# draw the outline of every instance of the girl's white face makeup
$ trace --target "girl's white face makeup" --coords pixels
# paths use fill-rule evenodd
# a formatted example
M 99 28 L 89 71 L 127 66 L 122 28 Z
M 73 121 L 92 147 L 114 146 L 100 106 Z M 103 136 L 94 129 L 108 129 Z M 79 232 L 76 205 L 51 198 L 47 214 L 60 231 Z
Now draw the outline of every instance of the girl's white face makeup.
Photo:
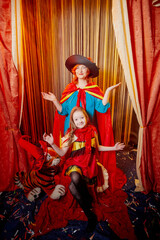
M 75 71 L 76 75 L 78 78 L 79 79 L 86 79 L 86 78 L 89 74 L 90 72 L 88 68 L 84 65 L 78 65 Z
M 77 128 L 81 128 L 85 127 L 86 123 L 87 123 L 86 118 L 82 111 L 78 111 L 78 110 L 73 113 L 73 118 L 74 124 L 75 124 Z

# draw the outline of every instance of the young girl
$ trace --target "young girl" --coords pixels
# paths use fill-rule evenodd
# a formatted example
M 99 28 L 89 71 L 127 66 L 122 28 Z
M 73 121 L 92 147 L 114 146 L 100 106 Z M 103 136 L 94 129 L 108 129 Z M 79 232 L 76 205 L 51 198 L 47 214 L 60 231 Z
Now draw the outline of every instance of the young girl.
M 71 112 L 70 121 L 70 131 L 64 136 L 61 148 L 54 144 L 54 140 L 52 134 L 48 135 L 46 133 L 43 135 L 43 139 L 50 144 L 53 149 L 61 156 L 64 156 L 70 148 L 70 157 L 66 161 L 64 167 L 64 174 L 70 176 L 71 180 L 69 187 L 70 191 L 79 204 L 83 210 L 88 219 L 87 231 L 92 232 L 95 228 L 97 223 L 97 219 L 96 215 L 92 211 L 92 199 L 87 188 L 87 184 L 91 185 L 96 183 L 98 172 L 97 157 L 98 159 L 98 151 L 115 151 L 122 150 L 126 146 L 122 143 L 117 143 L 111 147 L 103 146 L 99 145 L 96 128 L 92 125 L 89 124 L 89 118 L 85 110 L 81 107 L 74 107 Z

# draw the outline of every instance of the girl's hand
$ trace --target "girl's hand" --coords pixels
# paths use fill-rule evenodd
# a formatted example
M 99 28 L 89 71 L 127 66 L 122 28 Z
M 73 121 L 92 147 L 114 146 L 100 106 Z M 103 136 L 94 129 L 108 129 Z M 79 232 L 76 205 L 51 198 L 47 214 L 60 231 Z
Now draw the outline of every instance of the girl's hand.
M 114 89 L 120 86 L 121 84 L 121 82 L 117 84 L 109 87 L 108 86 L 107 91 L 109 91 L 109 92 Z
M 45 100 L 48 100 L 54 102 L 56 100 L 57 100 L 55 95 L 53 93 L 49 92 L 50 93 L 41 92 L 42 96 Z
M 52 134 L 48 135 L 45 133 L 43 135 L 43 140 L 47 142 L 51 145 L 53 145 L 54 141 L 53 135 Z
M 115 151 L 123 150 L 125 146 L 125 144 L 123 143 L 117 142 L 114 147 L 115 147 Z

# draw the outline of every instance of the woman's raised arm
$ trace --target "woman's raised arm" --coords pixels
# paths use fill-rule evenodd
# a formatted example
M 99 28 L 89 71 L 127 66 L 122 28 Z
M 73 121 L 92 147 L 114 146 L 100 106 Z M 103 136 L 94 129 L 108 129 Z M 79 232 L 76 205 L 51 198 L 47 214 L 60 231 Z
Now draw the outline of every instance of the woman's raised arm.
M 58 101 L 56 97 L 53 93 L 49 92 L 50 93 L 41 92 L 42 96 L 45 100 L 52 101 L 58 111 L 61 112 L 62 110 L 62 106 L 59 101 Z

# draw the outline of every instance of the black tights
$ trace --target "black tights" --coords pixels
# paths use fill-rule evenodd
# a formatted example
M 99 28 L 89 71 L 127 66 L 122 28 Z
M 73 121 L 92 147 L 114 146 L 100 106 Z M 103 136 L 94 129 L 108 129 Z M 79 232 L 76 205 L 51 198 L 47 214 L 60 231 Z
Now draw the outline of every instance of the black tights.
M 86 183 L 82 177 L 78 172 L 73 172 L 70 174 L 71 180 L 71 182 L 69 187 L 70 191 L 74 197 L 78 202 L 84 211 L 87 208 L 91 209 L 92 207 L 92 198 L 89 193 L 87 188 Z
M 71 182 L 69 186 L 70 191 L 73 196 L 77 201 L 83 210 L 88 219 L 88 223 L 87 230 L 88 232 L 92 232 L 95 228 L 96 227 L 97 219 L 96 215 L 92 212 L 91 207 L 92 209 L 92 198 L 89 193 L 87 187 L 86 183 L 82 177 L 78 172 L 73 172 L 70 174 L 71 180 Z

